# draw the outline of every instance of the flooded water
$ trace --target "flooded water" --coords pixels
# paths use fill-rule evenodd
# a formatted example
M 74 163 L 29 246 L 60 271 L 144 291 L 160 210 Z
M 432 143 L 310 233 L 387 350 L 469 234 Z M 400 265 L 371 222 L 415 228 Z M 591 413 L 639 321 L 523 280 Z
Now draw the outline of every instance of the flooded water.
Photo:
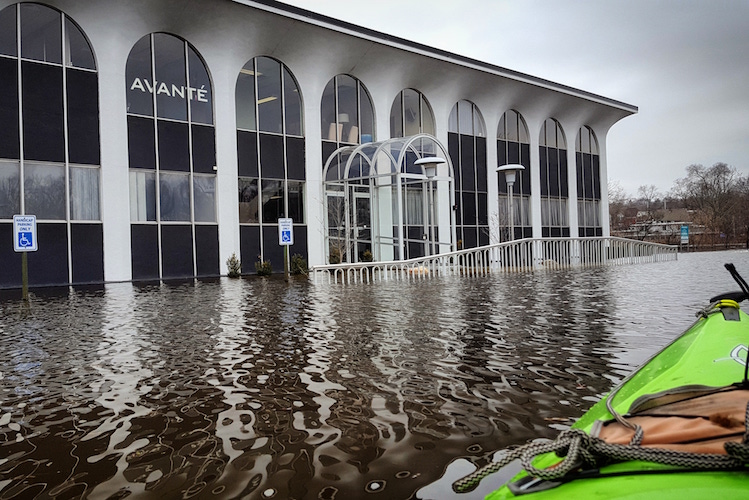
M 552 437 L 599 399 L 621 378 L 692 323 L 695 312 L 717 293 L 738 289 L 722 265 L 732 261 L 749 280 L 749 252 L 681 254 L 678 261 L 634 266 L 357 285 L 313 285 L 307 281 L 257 278 L 148 285 L 115 284 L 95 289 L 33 290 L 29 309 L 23 307 L 18 292 L 4 292 L 0 305 L 0 498 L 146 498 L 406 499 L 450 496 L 448 477 L 459 463 L 471 469 L 486 463 L 497 449 L 538 437 Z

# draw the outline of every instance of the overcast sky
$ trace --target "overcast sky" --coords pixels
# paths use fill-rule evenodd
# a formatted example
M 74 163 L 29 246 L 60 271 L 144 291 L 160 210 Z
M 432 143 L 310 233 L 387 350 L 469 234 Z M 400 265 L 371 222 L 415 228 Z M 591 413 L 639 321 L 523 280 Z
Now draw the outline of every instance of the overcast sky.
M 616 181 L 632 196 L 641 185 L 653 185 L 666 194 L 688 165 L 696 163 L 709 166 L 722 161 L 749 175 L 749 0 L 288 0 L 284 2 L 345 21 L 612 98 L 639 107 L 639 113 L 614 124 L 608 136 L 609 181 Z

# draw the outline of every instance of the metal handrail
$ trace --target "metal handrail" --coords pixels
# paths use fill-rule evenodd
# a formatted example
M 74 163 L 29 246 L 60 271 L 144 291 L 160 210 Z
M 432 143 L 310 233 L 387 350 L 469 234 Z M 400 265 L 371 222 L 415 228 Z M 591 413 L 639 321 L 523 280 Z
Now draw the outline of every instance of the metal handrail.
M 382 281 L 398 279 L 425 279 L 431 277 L 447 275 L 483 275 L 495 272 L 519 272 L 612 265 L 626 265 L 640 263 L 669 261 L 678 259 L 678 246 L 612 237 L 591 237 L 587 238 L 528 238 L 412 259 L 372 262 L 346 263 L 312 266 L 308 272 L 313 282 L 348 283 Z

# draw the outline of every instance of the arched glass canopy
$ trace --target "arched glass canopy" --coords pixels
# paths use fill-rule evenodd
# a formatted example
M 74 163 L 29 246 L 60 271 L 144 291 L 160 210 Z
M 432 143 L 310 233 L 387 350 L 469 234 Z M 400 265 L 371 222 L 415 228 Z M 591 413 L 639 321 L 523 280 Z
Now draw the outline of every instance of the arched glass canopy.
M 427 134 L 419 134 L 414 136 L 339 148 L 327 160 L 324 171 L 326 214 L 326 250 L 329 263 L 401 260 L 451 251 L 455 246 L 453 167 L 447 149 L 434 137 Z M 427 168 L 416 160 L 435 158 L 436 170 Z

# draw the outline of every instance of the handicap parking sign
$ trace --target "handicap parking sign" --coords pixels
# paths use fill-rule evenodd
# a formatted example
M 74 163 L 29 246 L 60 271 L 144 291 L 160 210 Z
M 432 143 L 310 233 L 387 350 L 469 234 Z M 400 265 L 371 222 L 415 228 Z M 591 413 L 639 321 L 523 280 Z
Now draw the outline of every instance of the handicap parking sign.
M 294 245 L 293 230 L 293 220 L 290 218 L 278 218 L 279 238 L 279 245 L 283 246 Z
M 36 216 L 32 215 L 14 215 L 13 219 L 14 229 L 14 250 L 17 252 L 22 252 L 37 251 L 38 249 L 36 234 Z

